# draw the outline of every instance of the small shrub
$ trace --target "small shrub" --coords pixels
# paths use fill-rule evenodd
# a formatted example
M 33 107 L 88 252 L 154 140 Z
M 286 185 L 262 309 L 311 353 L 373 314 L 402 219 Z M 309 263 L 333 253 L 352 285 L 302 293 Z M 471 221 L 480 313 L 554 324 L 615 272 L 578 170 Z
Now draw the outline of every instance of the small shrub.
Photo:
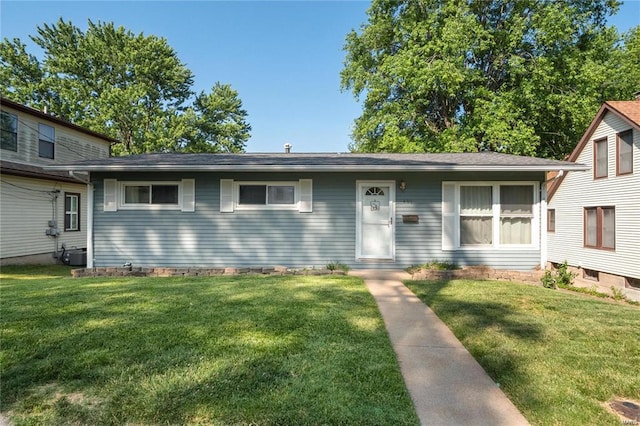
M 620 289 L 613 286 L 610 287 L 611 290 L 613 299 L 616 300 L 620 301 L 622 300 L 626 300 L 626 297 L 623 291 Z
M 428 270 L 456 270 L 461 268 L 454 262 L 446 261 L 442 261 L 437 259 L 421 264 L 417 265 L 413 265 L 405 269 L 407 272 L 412 274 L 421 270 L 427 269 Z
M 345 272 L 346 273 L 351 269 L 348 265 L 341 263 L 337 261 L 332 261 L 328 263 L 327 262 L 326 269 L 327 269 L 331 271 L 341 270 Z
M 566 289 L 568 288 L 573 289 L 573 284 L 576 274 L 568 270 L 567 260 L 559 265 L 556 271 L 548 270 L 545 271 L 544 275 L 541 279 L 542 284 L 545 288 L 549 288 L 554 289 L 559 287 Z
M 553 274 L 551 270 L 545 270 L 545 272 L 541 280 L 543 287 L 552 289 L 556 289 L 557 288 L 556 279 L 555 275 Z

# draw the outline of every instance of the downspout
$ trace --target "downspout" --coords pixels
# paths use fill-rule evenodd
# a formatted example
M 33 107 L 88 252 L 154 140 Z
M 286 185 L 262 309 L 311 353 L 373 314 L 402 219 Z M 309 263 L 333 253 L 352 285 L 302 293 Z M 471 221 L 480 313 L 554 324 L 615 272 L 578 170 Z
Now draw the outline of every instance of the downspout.
M 76 175 L 74 171 L 70 169 L 69 175 L 75 179 L 86 184 L 87 186 L 87 203 L 86 207 L 87 221 L 87 261 L 86 268 L 93 268 L 94 261 L 93 232 L 93 219 L 94 187 L 89 178 L 86 178 Z

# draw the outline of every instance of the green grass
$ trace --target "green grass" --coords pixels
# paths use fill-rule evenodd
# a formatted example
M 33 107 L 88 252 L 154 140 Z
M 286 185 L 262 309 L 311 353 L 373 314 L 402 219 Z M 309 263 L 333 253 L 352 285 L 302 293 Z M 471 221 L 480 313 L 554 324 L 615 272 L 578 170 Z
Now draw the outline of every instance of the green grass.
M 250 424 L 261 425 L 350 424 L 418 424 L 376 304 L 359 278 L 339 276 L 315 277 L 287 276 L 281 277 L 247 276 L 200 278 L 68 278 L 69 268 L 3 268 L 1 273 L 0 360 L 1 387 L 0 408 L 16 424 Z
M 569 294 L 544 288 L 504 282 L 455 280 L 447 282 L 407 281 L 406 285 L 442 319 L 532 424 L 549 425 L 620 424 L 620 419 L 609 413 L 603 404 L 612 398 L 623 397 L 640 400 L 640 309 L 634 306 L 613 303 L 575 294 Z

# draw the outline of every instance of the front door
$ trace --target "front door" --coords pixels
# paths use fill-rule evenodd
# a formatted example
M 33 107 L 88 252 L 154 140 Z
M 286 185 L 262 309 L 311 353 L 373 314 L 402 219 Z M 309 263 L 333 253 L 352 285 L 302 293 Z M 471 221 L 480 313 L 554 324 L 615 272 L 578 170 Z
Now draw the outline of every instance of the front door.
M 361 259 L 377 259 L 392 260 L 394 256 L 394 213 L 395 181 L 357 181 L 357 219 L 356 258 Z

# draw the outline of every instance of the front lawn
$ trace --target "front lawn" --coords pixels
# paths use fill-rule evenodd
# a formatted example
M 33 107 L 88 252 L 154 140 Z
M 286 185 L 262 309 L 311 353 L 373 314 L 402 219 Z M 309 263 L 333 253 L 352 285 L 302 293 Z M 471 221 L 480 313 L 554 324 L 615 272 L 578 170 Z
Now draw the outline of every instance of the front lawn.
M 455 280 L 446 282 L 408 281 L 406 285 L 442 319 L 532 424 L 549 425 L 621 424 L 620 419 L 609 413 L 604 403 L 615 397 L 621 397 L 640 400 L 640 308 L 532 286 L 504 282 Z
M 68 268 L 3 268 L 0 277 L 0 373 L 1 377 L 0 408 L 16 424 L 228 424 L 284 425 L 325 424 L 418 424 L 377 306 L 360 279 L 340 276 L 315 277 L 286 276 L 282 277 L 246 276 L 200 278 L 68 278 Z

